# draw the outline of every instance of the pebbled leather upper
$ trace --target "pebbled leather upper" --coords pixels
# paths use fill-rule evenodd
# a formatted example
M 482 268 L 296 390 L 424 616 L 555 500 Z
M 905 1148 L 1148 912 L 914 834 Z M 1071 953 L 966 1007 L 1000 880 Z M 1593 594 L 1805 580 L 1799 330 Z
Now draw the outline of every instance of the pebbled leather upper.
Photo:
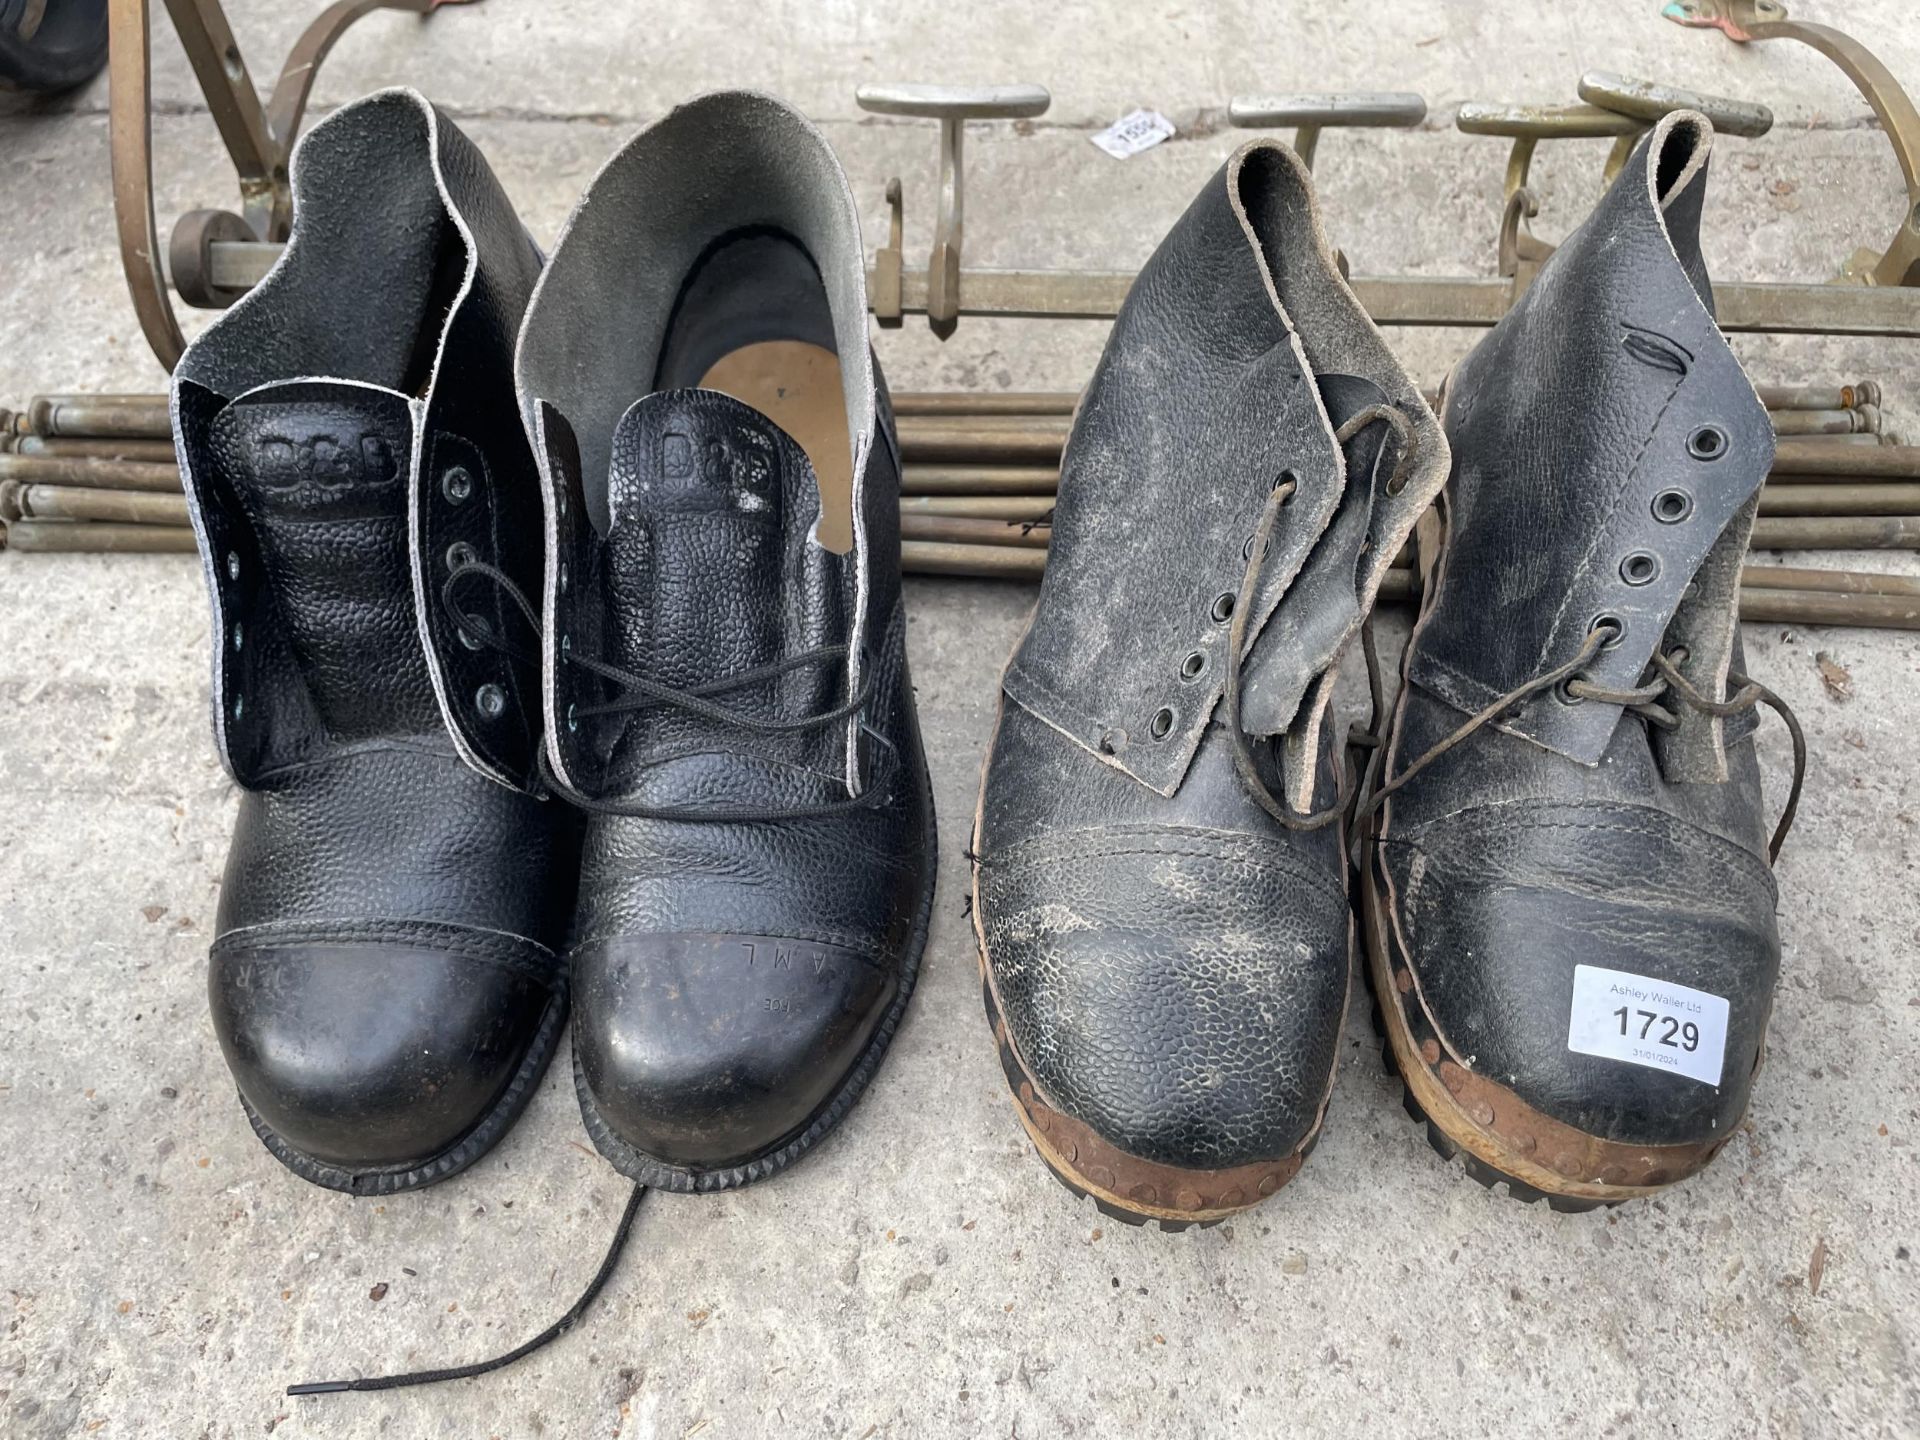
M 244 790 L 223 886 L 208 981 L 216 1028 L 240 1089 L 270 1145 L 307 1177 L 348 1189 L 387 1189 L 440 1177 L 496 1138 L 549 1051 L 565 1006 L 558 951 L 571 905 L 572 815 L 515 787 L 529 776 L 540 719 L 538 665 L 455 635 L 439 594 L 451 563 L 467 554 L 500 567 L 537 594 L 544 560 L 535 469 L 511 399 L 511 342 L 540 260 L 477 151 L 416 94 L 389 90 L 345 108 L 312 129 L 295 154 L 295 231 L 273 273 L 191 345 L 174 378 L 175 439 L 213 603 L 215 729 L 224 762 Z M 531 654 L 489 584 L 459 598 Z
M 899 464 L 883 387 L 868 347 L 858 224 L 844 177 L 821 136 L 797 113 L 763 96 L 729 92 L 687 104 L 619 151 L 589 189 L 558 243 L 519 345 L 520 400 L 546 484 L 550 560 L 546 649 L 550 763 L 557 778 L 601 806 L 675 814 L 589 814 L 569 954 L 576 995 L 576 1059 L 589 1131 L 619 1169 L 682 1190 L 740 1183 L 784 1162 L 856 1095 L 899 1015 L 919 961 L 934 878 L 931 796 L 908 676 L 899 573 Z M 806 341 L 838 356 L 851 445 L 854 548 L 837 554 L 815 539 L 821 501 L 812 461 L 792 436 L 749 404 L 698 386 L 709 365 L 729 351 L 764 340 Z M 683 694 L 832 646 L 849 653 L 707 696 L 748 724 L 666 702 L 595 711 L 642 695 L 591 668 L 600 662 Z M 806 724 L 866 692 L 855 715 Z
M 1468 713 L 1577 653 L 1596 620 L 1609 616 L 1623 633 L 1588 669 L 1593 682 L 1613 689 L 1634 686 L 1675 619 L 1697 632 L 1682 671 L 1702 689 L 1722 688 L 1734 645 L 1731 593 L 1717 584 L 1686 598 L 1710 553 L 1743 555 L 1759 487 L 1772 463 L 1773 433 L 1766 411 L 1716 325 L 1698 240 L 1711 133 L 1676 115 L 1643 139 L 1622 175 L 1504 319 L 1458 367 L 1445 388 L 1444 419 L 1454 455 L 1446 568 L 1425 616 L 1411 671 L 1414 682 Z M 1593 764 L 1606 749 L 1622 709 L 1594 702 L 1571 707 L 1549 693 L 1526 702 L 1504 726 L 1580 763 Z M 1675 741 L 1688 779 L 1720 778 L 1721 723 L 1688 711 Z
M 517 328 L 540 271 L 540 257 L 480 153 L 415 92 L 389 89 L 342 109 L 304 136 L 292 163 L 297 224 L 273 272 L 182 357 L 174 388 L 175 429 L 192 519 L 201 538 L 214 614 L 215 731 L 224 762 L 241 783 L 324 740 L 326 725 L 278 697 L 271 729 L 235 723 L 235 700 L 291 684 L 273 650 L 232 645 L 232 629 L 281 604 L 257 563 L 256 538 L 230 483 L 198 459 L 219 444 L 211 428 L 225 406 L 259 387 L 309 381 L 386 394 L 360 397 L 379 412 L 377 438 L 391 453 L 377 459 L 349 421 L 336 434 L 317 418 L 300 434 L 284 438 L 298 453 L 261 452 L 263 471 L 339 475 L 357 449 L 365 485 L 391 461 L 408 509 L 400 547 L 422 659 L 446 730 L 468 763 L 507 784 L 529 779 L 540 729 L 539 671 L 528 635 L 518 635 L 526 661 L 460 642 L 440 594 L 456 544 L 506 571 L 529 594 L 540 593 L 544 555 L 536 473 L 513 400 L 511 358 Z M 497 592 L 479 583 L 460 597 L 464 606 L 517 626 Z M 496 713 L 477 702 L 483 686 L 499 685 L 508 703 Z
M 1438 425 L 1345 288 L 1319 227 L 1306 172 L 1282 145 L 1253 142 L 1212 179 L 1141 272 L 1083 401 L 1064 457 L 1047 572 L 1032 626 L 1012 660 L 984 784 L 977 847 L 978 916 L 991 983 L 1021 1062 L 1052 1103 L 1141 1159 L 1195 1169 L 1223 1169 L 1292 1155 L 1316 1129 L 1329 1090 L 1351 959 L 1340 827 L 1290 830 L 1259 805 L 1236 768 L 1224 705 L 1229 606 L 1240 588 L 1257 517 L 1283 477 L 1297 484 L 1263 559 L 1247 641 L 1243 719 L 1265 787 L 1299 813 L 1336 803 L 1339 752 L 1327 703 L 1328 677 L 1407 531 L 1445 477 L 1447 450 Z M 1364 426 L 1340 446 L 1334 431 L 1377 403 L 1392 403 L 1406 419 L 1410 453 L 1383 422 Z
M 1703 1143 L 1725 1135 L 1745 1109 L 1780 962 L 1752 715 L 1725 726 L 1673 701 L 1681 725 L 1670 736 L 1622 707 L 1554 692 L 1475 733 L 1386 799 L 1373 856 L 1386 890 L 1396 961 L 1411 968 L 1416 1002 L 1453 1060 L 1510 1088 L 1531 1107 L 1603 1139 L 1650 1145 Z M 1654 128 L 1594 215 L 1552 257 L 1527 295 L 1448 380 L 1444 413 L 1456 465 L 1442 502 L 1444 549 L 1413 641 L 1385 773 L 1391 779 L 1502 691 L 1572 657 L 1596 614 L 1617 616 L 1626 631 L 1590 672 L 1609 688 L 1639 684 L 1652 653 L 1688 649 L 1682 668 L 1707 695 L 1722 699 L 1739 657 L 1733 585 L 1773 446 L 1765 412 L 1712 322 L 1697 234 L 1711 133 L 1702 117 L 1680 114 Z M 1729 1000 L 1727 1053 L 1718 1085 L 1567 1048 L 1575 967 L 1584 963 L 1699 989 Z M 1654 559 L 1655 579 L 1637 587 L 1623 580 L 1623 561 L 1642 551 Z M 1722 438 L 1706 456 L 1687 442 L 1710 429 Z M 1655 508 L 1664 492 L 1683 495 L 1672 521 Z

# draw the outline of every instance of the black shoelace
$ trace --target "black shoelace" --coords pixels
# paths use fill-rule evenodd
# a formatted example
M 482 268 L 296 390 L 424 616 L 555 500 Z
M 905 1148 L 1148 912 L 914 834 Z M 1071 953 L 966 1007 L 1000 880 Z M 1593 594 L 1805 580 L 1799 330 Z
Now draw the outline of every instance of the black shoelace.
M 581 1295 L 560 1319 L 520 1346 L 484 1361 L 466 1365 L 376 1377 L 303 1383 L 290 1386 L 285 1393 L 290 1396 L 387 1390 L 480 1376 L 504 1368 L 536 1352 L 569 1331 L 576 1324 L 610 1278 L 629 1239 L 646 1186 L 635 1183 L 612 1241 L 599 1268 Z
M 852 718 L 864 710 L 873 693 L 875 668 L 869 663 L 858 687 L 846 701 L 827 710 L 793 719 L 763 718 L 716 703 L 711 697 L 751 687 L 799 670 L 844 663 L 852 652 L 848 645 L 827 645 L 709 682 L 681 689 L 563 647 L 560 662 L 591 674 L 617 693 L 617 698 L 593 705 L 571 704 L 566 716 L 569 727 L 610 715 L 629 714 L 664 705 L 752 735 L 806 734 Z M 857 731 L 878 746 L 885 765 L 858 793 L 845 799 L 804 806 L 735 808 L 665 807 L 599 797 L 580 791 L 554 772 L 545 742 L 535 746 L 540 781 L 547 789 L 577 808 L 594 813 L 644 819 L 709 823 L 754 823 L 827 817 L 877 805 L 886 798 L 899 761 L 894 745 L 863 723 Z M 485 617 L 463 608 L 456 594 L 462 582 L 474 576 L 490 580 L 510 601 L 537 635 L 542 620 L 526 595 L 503 570 L 474 558 L 452 568 L 442 586 L 441 601 L 465 642 L 490 648 L 537 668 L 539 659 L 498 631 Z
M 614 699 L 592 706 L 574 706 L 571 722 L 665 706 L 759 735 L 804 733 L 854 718 L 864 709 L 873 690 L 873 666 L 849 700 L 829 710 L 791 720 L 761 718 L 720 705 L 712 699 L 801 669 L 844 662 L 851 651 L 847 645 L 831 645 L 690 688 L 676 688 L 594 658 L 561 651 L 562 660 L 598 678 L 620 694 Z M 578 1299 L 556 1322 L 516 1348 L 481 1362 L 385 1376 L 303 1383 L 288 1387 L 288 1396 L 396 1389 L 484 1375 L 521 1361 L 571 1330 L 611 1277 L 628 1242 L 647 1186 L 636 1182 L 602 1263 Z M 863 724 L 859 731 L 880 746 L 889 763 L 860 793 L 845 800 L 807 806 L 712 809 L 649 806 L 584 795 L 553 772 L 543 740 L 536 748 L 540 779 L 554 794 L 581 809 L 604 814 L 672 821 L 752 823 L 825 817 L 878 804 L 886 795 L 898 761 L 895 747 Z M 463 581 L 476 576 L 493 581 L 537 635 L 542 625 L 538 614 L 522 590 L 499 568 L 474 558 L 452 568 L 439 595 L 465 643 L 485 646 L 537 668 L 538 657 L 497 630 L 486 618 L 461 607 L 456 592 Z

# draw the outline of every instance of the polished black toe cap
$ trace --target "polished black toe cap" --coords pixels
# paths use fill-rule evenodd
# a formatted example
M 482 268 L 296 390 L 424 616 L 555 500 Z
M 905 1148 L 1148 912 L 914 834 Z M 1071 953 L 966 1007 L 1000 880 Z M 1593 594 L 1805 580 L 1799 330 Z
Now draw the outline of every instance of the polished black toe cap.
M 895 968 L 843 947 L 784 937 L 680 934 L 620 937 L 576 950 L 571 966 L 577 1002 L 575 1050 L 584 1108 L 596 1141 L 621 1171 L 653 1183 L 687 1183 L 767 1158 L 807 1128 L 860 1062 L 901 984 Z
M 530 1056 L 544 1058 L 560 1025 L 551 983 L 530 966 L 502 965 L 454 950 L 404 944 L 302 942 L 250 947 L 229 943 L 217 948 L 210 965 L 209 990 L 215 1029 L 242 1096 L 277 1156 L 311 1180 L 345 1189 L 394 1188 L 379 1181 L 426 1169 L 449 1170 L 464 1162 L 458 1153 L 483 1128 L 517 1106 L 512 1091 L 531 1089 Z

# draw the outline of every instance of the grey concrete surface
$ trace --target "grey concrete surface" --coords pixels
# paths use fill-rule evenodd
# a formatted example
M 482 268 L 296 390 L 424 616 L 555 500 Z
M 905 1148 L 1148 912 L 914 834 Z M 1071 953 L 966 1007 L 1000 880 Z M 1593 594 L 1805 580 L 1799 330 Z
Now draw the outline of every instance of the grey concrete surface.
M 9 1436 L 451 1435 L 552 1436 L 1225 1434 L 1838 1436 L 1920 1434 L 1917 1164 L 1920 639 L 1860 631 L 1748 627 L 1750 664 L 1800 711 L 1814 756 L 1800 825 L 1779 868 L 1785 970 L 1750 1122 L 1709 1172 L 1650 1203 L 1581 1218 L 1513 1204 L 1438 1161 L 1403 1114 L 1356 1002 L 1325 1140 L 1298 1180 L 1270 1203 L 1214 1231 L 1169 1237 L 1108 1222 L 1053 1183 L 1013 1120 L 981 1013 L 961 862 L 999 669 L 1031 601 L 1020 586 L 914 581 L 911 644 L 941 813 L 942 891 L 920 993 L 880 1082 L 830 1145 L 778 1181 L 723 1197 L 650 1197 L 625 1265 L 575 1334 L 509 1372 L 431 1391 L 287 1401 L 288 1382 L 474 1359 L 518 1343 L 570 1304 L 609 1236 L 627 1187 L 588 1147 L 561 1061 L 500 1150 L 455 1182 L 411 1196 L 362 1202 L 305 1187 L 272 1162 L 245 1126 L 208 1026 L 201 978 L 234 794 L 212 757 L 205 716 L 207 622 L 196 567 L 185 558 L 0 557 L 0 1156 L 0 1431 Z M 1055 111 L 1035 125 L 983 130 L 973 145 L 968 255 L 983 263 L 1133 265 L 1236 141 L 1221 120 L 1229 96 L 1258 89 L 1419 88 L 1434 114 L 1416 135 L 1328 137 L 1320 161 L 1332 223 L 1363 271 L 1490 272 L 1502 147 L 1450 132 L 1461 99 L 1567 100 L 1582 69 L 1602 66 L 1772 103 L 1781 123 L 1766 140 L 1728 143 L 1716 161 L 1708 257 L 1720 276 L 1821 278 L 1855 245 L 1882 243 L 1902 205 L 1898 173 L 1863 104 L 1818 56 L 1672 28 L 1652 0 L 1445 0 L 920 6 L 853 0 L 707 6 L 494 0 L 432 20 L 379 15 L 345 40 L 318 85 L 320 111 L 377 85 L 414 82 L 443 102 L 490 155 L 537 235 L 550 239 L 585 179 L 633 128 L 700 87 L 745 83 L 786 93 L 825 123 L 877 233 L 885 177 L 906 176 L 910 249 L 924 248 L 931 202 L 931 127 L 860 116 L 850 92 L 862 78 L 1035 79 L 1054 87 Z M 0 405 L 40 390 L 159 388 L 120 285 L 108 213 L 103 86 L 0 118 Z M 966 322 L 945 346 L 913 324 L 878 341 L 897 387 L 1077 386 L 1099 350 L 1100 326 Z M 213 130 L 163 20 L 157 40 L 161 211 L 231 202 Z M 1760 381 L 1881 379 L 1901 425 L 1914 426 L 1913 346 L 1804 339 L 1738 342 Z M 1795 5 L 1871 39 L 1899 75 L 1920 86 L 1920 16 L 1907 0 Z M 1561 234 L 1597 192 L 1600 144 L 1547 156 L 1542 234 Z M 1123 165 L 1092 149 L 1087 133 L 1139 103 L 1173 115 L 1182 137 Z M 232 0 L 237 34 L 264 75 L 315 6 Z M 1470 336 L 1396 333 L 1414 367 L 1435 377 Z M 1759 741 L 1777 801 L 1788 751 L 1771 723 Z M 1818 653 L 1852 672 L 1851 700 L 1823 689 Z M 1845 557 L 1913 572 L 1910 557 Z

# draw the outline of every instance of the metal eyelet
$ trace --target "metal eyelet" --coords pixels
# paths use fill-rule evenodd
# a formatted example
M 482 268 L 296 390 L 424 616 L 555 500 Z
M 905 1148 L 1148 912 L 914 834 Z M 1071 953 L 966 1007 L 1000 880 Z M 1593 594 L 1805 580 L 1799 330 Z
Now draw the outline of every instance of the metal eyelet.
M 1150 736 L 1156 741 L 1165 739 L 1172 731 L 1175 719 L 1175 712 L 1169 707 L 1162 707 L 1152 716 L 1149 726 Z
M 463 541 L 457 541 L 450 544 L 445 553 L 445 562 L 449 571 L 458 570 L 476 563 L 478 558 L 477 553 L 471 545 Z
M 1687 438 L 1687 448 L 1689 455 L 1697 461 L 1708 462 L 1717 460 L 1729 450 L 1729 441 L 1726 432 L 1718 425 L 1708 424 L 1696 428 Z
M 1104 730 L 1098 740 L 1098 748 L 1100 753 L 1111 756 L 1125 748 L 1128 739 L 1126 730 L 1115 727 Z
M 1282 471 L 1275 483 L 1275 490 L 1287 486 L 1292 487 L 1280 502 L 1282 508 L 1289 506 L 1298 495 L 1300 484 L 1300 478 L 1296 472 L 1290 468 Z
M 241 562 L 237 552 L 229 551 L 226 557 L 226 571 L 230 581 L 238 581 L 241 570 Z
M 507 700 L 506 693 L 500 685 L 493 683 L 487 683 L 479 687 L 475 694 L 475 706 L 484 718 L 497 719 L 505 711 Z
M 1227 591 L 1219 594 L 1213 602 L 1210 611 L 1211 618 L 1217 623 L 1225 623 L 1231 620 L 1237 599 L 1233 592 Z
M 1207 664 L 1207 658 L 1204 652 L 1196 650 L 1189 653 L 1182 662 L 1180 672 L 1182 679 L 1190 682 L 1199 678 L 1205 671 Z
M 1660 568 L 1658 558 L 1648 551 L 1634 551 L 1625 556 L 1620 563 L 1619 572 L 1623 581 L 1631 586 L 1638 587 L 1647 585 L 1657 578 Z
M 459 505 L 469 498 L 473 489 L 473 477 L 465 467 L 456 464 L 445 471 L 442 477 L 441 487 L 446 500 L 455 505 Z
M 560 650 L 563 655 L 570 655 L 571 647 L 571 639 L 570 635 L 562 635 L 560 642 Z
M 577 732 L 578 727 L 577 704 L 569 703 L 565 716 L 567 728 L 571 732 Z
M 243 695 L 235 695 L 232 710 L 233 720 L 238 721 L 243 717 L 245 708 Z
M 1651 509 L 1653 517 L 1662 524 L 1674 524 L 1683 521 L 1691 514 L 1694 501 L 1689 493 L 1676 487 L 1660 491 L 1652 500 Z
M 1622 641 L 1626 632 L 1626 624 L 1617 616 L 1610 613 L 1606 613 L 1594 617 L 1589 626 L 1589 636 L 1604 630 L 1612 632 L 1601 646 L 1602 651 L 1616 648 Z
M 564 518 L 568 513 L 568 502 L 565 490 L 556 490 L 556 512 L 558 516 Z
M 559 566 L 558 581 L 558 590 L 563 594 L 568 592 L 570 584 L 570 571 L 568 565 L 564 562 Z
M 232 627 L 232 648 L 237 653 L 242 652 L 244 641 L 244 630 L 241 622 L 235 621 Z

